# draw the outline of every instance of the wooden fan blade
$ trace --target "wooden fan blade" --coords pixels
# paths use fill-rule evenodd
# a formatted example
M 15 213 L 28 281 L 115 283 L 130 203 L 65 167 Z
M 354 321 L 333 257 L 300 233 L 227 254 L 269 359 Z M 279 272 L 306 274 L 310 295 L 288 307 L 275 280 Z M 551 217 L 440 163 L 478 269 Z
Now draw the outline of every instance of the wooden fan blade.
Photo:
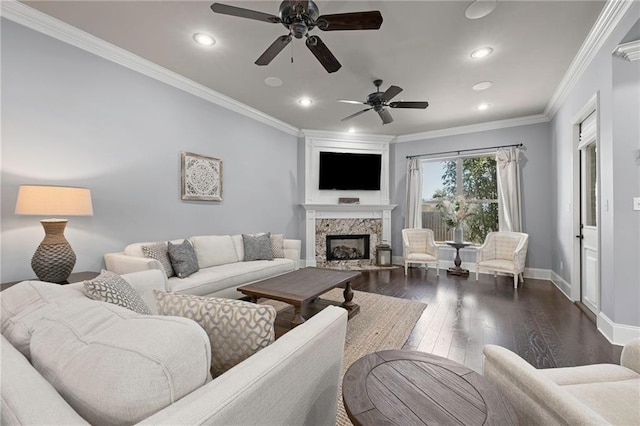
M 366 105 L 367 103 L 365 102 L 349 100 L 338 100 L 338 102 L 346 103 L 351 104 L 362 104 Z
M 390 113 L 387 109 L 383 109 L 379 111 L 378 112 L 378 113 L 383 122 L 383 124 L 388 124 L 394 121 Z
M 217 13 L 246 18 L 261 21 L 272 23 L 281 23 L 280 18 L 274 15 L 252 10 L 242 8 L 228 5 L 220 3 L 214 3 L 210 6 L 212 11 Z
M 403 91 L 403 89 L 397 86 L 392 85 L 383 93 L 382 97 L 385 101 L 389 101 L 390 100 L 399 94 L 399 93 Z
M 410 101 L 396 101 L 398 102 L 393 102 L 389 104 L 389 107 L 394 108 L 407 108 L 426 109 L 429 105 L 429 103 L 425 101 L 426 102 Z
M 327 72 L 331 73 L 335 72 L 341 68 L 341 64 L 339 62 L 319 37 L 314 35 L 307 38 L 306 44 L 309 49 L 323 66 Z
M 319 28 L 325 31 L 350 30 L 376 30 L 380 28 L 383 21 L 382 14 L 378 11 L 369 11 L 367 12 L 359 12 L 324 15 L 320 16 L 316 21 Z
M 256 65 L 262 66 L 267 65 L 290 43 L 292 39 L 291 35 L 284 35 L 277 38 L 264 52 L 255 62 Z
M 360 111 L 356 113 L 346 117 L 341 120 L 342 121 L 346 121 L 351 119 L 362 114 L 363 113 L 368 111 L 374 108 L 369 108 Z

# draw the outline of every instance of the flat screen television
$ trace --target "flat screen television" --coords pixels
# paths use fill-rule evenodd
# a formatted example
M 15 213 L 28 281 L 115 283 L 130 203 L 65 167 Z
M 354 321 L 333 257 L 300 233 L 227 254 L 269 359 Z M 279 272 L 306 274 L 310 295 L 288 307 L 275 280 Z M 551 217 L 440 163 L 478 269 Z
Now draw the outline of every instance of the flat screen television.
M 381 162 L 382 154 L 367 154 L 321 151 L 319 154 L 319 190 L 380 190 Z

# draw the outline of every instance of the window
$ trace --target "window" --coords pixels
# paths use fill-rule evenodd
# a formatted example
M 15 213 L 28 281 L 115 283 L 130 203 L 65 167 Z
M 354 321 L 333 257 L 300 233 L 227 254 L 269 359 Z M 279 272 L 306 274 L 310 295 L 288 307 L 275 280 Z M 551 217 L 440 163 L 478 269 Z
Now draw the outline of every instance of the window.
M 423 198 L 422 219 L 423 227 L 433 230 L 437 241 L 452 240 L 452 231 L 444 222 L 437 208 L 438 198 L 462 195 L 471 203 L 476 205 L 475 210 L 475 215 L 467 219 L 464 224 L 464 240 L 479 244 L 483 242 L 487 233 L 498 230 L 498 210 L 496 164 L 495 155 L 483 155 L 441 159 L 423 159 Z

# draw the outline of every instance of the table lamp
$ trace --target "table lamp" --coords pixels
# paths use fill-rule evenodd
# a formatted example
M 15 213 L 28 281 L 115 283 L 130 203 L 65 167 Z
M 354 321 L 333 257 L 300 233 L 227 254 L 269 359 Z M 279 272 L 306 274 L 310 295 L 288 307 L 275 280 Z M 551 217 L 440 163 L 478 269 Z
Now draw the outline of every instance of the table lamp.
M 85 188 L 50 186 L 22 185 L 19 189 L 16 205 L 15 213 L 20 215 L 65 216 L 92 216 L 93 212 L 90 189 Z M 39 280 L 56 283 L 65 283 L 72 271 L 76 261 L 76 255 L 64 235 L 67 219 L 52 218 L 40 220 L 45 232 L 45 236 L 32 257 L 31 266 Z

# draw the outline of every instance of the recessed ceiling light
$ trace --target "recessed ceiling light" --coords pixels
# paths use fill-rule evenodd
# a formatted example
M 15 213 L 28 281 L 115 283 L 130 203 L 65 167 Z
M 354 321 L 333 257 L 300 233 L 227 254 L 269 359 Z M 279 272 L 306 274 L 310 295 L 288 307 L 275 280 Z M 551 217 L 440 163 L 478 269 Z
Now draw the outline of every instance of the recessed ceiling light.
M 490 55 L 493 51 L 494 50 L 490 47 L 485 47 L 474 50 L 471 54 L 471 58 L 478 59 L 483 58 Z
M 478 83 L 473 86 L 472 85 L 472 89 L 476 91 L 480 91 L 485 90 L 491 87 L 492 87 L 493 83 L 490 81 L 484 81 Z
M 481 111 L 488 110 L 486 109 L 490 108 L 491 104 L 487 103 L 482 103 L 477 106 L 477 110 Z
M 284 82 L 280 79 L 275 77 L 266 77 L 264 81 L 267 86 L 274 87 L 278 87 L 282 85 L 283 83 Z
M 465 16 L 469 19 L 477 19 L 482 18 L 488 15 L 495 10 L 497 4 L 497 0 L 476 0 L 469 5 L 465 11 Z
M 215 45 L 216 41 L 213 37 L 207 34 L 203 33 L 197 33 L 193 35 L 193 39 L 199 44 L 205 46 L 211 46 Z
M 356 129 L 355 131 L 355 128 L 352 127 L 348 129 L 348 133 L 355 133 Z
M 304 107 L 308 107 L 312 105 L 313 101 L 312 99 L 308 98 L 304 97 L 306 98 L 300 98 L 298 101 L 299 104 Z

